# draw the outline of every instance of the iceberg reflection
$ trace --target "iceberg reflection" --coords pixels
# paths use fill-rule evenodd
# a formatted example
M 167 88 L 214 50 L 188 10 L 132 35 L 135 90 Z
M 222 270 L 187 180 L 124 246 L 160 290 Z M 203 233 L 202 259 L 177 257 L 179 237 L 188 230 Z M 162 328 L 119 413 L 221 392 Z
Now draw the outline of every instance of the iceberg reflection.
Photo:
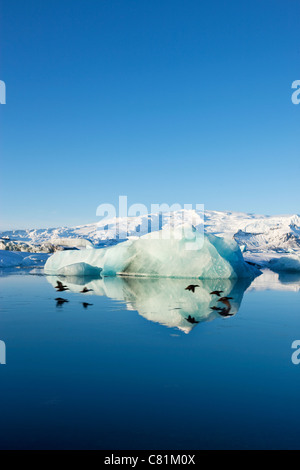
M 123 276 L 100 278 L 94 279 L 89 277 L 53 276 L 47 276 L 49 283 L 55 287 L 58 281 L 63 281 L 71 293 L 80 293 L 84 286 L 93 291 L 85 295 L 88 300 L 88 295 L 106 296 L 112 299 L 123 302 L 128 310 L 135 310 L 142 316 L 150 321 L 155 322 L 170 328 L 177 328 L 188 334 L 198 323 L 224 317 L 224 305 L 219 301 L 219 297 L 210 293 L 214 291 L 222 291 L 222 296 L 232 297 L 231 303 L 230 316 L 236 315 L 241 305 L 244 293 L 250 285 L 251 281 L 246 279 L 233 280 L 225 279 L 200 280 L 195 278 L 194 284 L 198 285 L 194 292 L 185 289 L 191 283 L 191 279 L 145 278 L 136 278 Z M 221 312 L 212 309 L 217 307 L 223 308 Z
M 263 291 L 267 290 L 286 291 L 291 291 L 300 292 L 300 273 L 286 272 L 274 273 L 276 272 L 266 269 L 261 276 L 257 277 L 252 283 L 248 290 L 250 291 L 257 290 Z

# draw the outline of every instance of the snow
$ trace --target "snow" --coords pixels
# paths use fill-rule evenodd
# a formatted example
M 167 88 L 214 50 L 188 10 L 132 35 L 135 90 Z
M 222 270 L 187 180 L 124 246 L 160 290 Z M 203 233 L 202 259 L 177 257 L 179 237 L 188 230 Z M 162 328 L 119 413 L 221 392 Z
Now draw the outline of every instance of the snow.
M 267 216 L 232 212 L 205 211 L 204 220 L 206 232 L 221 236 L 235 237 L 240 245 L 245 245 L 248 251 L 295 251 L 300 251 L 300 215 Z M 152 225 L 152 229 L 157 229 L 159 222 L 159 214 L 150 214 L 136 217 L 116 218 L 107 221 L 69 228 L 65 227 L 48 229 L 7 231 L 0 233 L 0 237 L 38 245 L 46 242 L 63 243 L 67 240 L 72 239 L 68 243 L 78 246 L 79 240 L 88 240 L 96 245 L 101 245 L 105 242 L 114 240 L 116 231 L 124 231 L 129 228 L 129 238 L 138 236 L 137 227 L 148 227 L 148 218 Z M 177 211 L 171 214 L 164 214 L 163 227 L 171 224 L 175 226 L 182 223 L 183 214 L 186 223 L 191 223 L 199 229 L 203 222 L 202 215 L 193 210 L 187 211 Z M 143 230 L 139 234 L 144 235 Z M 110 228 L 105 230 L 106 225 Z
M 128 240 L 113 247 L 75 251 L 59 252 L 50 257 L 45 266 L 46 274 L 79 275 L 88 275 L 92 269 L 98 268 L 100 274 L 106 276 L 114 276 L 118 274 L 133 276 L 146 276 L 159 277 L 217 279 L 253 278 L 261 272 L 250 266 L 245 261 L 237 243 L 232 239 L 219 238 L 211 234 L 202 234 L 194 227 L 190 225 L 182 225 L 170 230 L 165 229 L 145 235 L 135 240 Z
M 212 234 L 222 237 L 234 238 L 242 249 L 244 258 L 248 261 L 266 268 L 272 267 L 272 260 L 277 260 L 283 257 L 292 259 L 300 255 L 300 215 L 288 215 L 268 216 L 233 212 L 205 211 L 204 217 L 205 233 Z M 20 245 L 25 243 L 29 245 L 28 251 L 38 251 L 49 250 L 56 251 L 61 246 L 81 249 L 116 245 L 120 241 L 116 239 L 116 233 L 123 232 L 128 229 L 128 240 L 134 240 L 146 233 L 142 230 L 150 224 L 153 230 L 170 226 L 176 227 L 182 223 L 183 214 L 186 222 L 191 223 L 198 229 L 202 228 L 203 221 L 202 214 L 189 209 L 189 211 L 177 211 L 172 214 L 164 213 L 164 220 L 160 226 L 159 214 L 153 214 L 127 218 L 117 218 L 107 221 L 69 228 L 63 227 L 48 229 L 22 230 L 4 232 L 0 233 L 3 243 L 0 247 L 4 248 L 10 242 L 19 244 L 13 249 L 28 250 Z

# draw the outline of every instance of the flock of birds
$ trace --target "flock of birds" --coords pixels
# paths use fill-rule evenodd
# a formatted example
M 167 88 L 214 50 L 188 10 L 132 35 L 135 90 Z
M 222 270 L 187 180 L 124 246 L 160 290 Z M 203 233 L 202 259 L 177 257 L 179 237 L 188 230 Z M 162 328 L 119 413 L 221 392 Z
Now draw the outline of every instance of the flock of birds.
M 230 301 L 234 298 L 226 296 L 221 296 L 224 292 L 219 290 L 215 290 L 210 293 L 210 295 L 219 297 L 218 302 L 223 303 L 226 307 L 221 307 L 215 306 L 211 307 L 211 310 L 216 311 L 220 315 L 224 317 L 229 317 L 234 315 L 230 313 L 232 308 Z M 64 292 L 70 290 L 67 286 L 63 285 L 62 281 L 57 281 L 55 288 L 57 292 Z M 64 304 L 69 302 L 68 300 L 60 297 L 55 299 L 57 307 L 61 307 Z M 192 285 L 187 286 L 185 290 L 195 293 L 195 289 L 201 286 L 192 284 Z M 193 317 L 190 314 L 186 319 L 189 323 L 194 324 L 200 323 Z M 85 294 L 93 290 L 86 287 L 84 287 L 80 293 Z M 86 309 L 90 306 L 94 305 L 86 302 L 83 302 L 82 305 Z
M 64 292 L 70 290 L 66 285 L 65 287 L 61 281 L 57 281 L 57 285 L 55 287 L 56 291 L 59 292 Z M 56 303 L 56 307 L 60 307 L 69 302 L 68 300 L 60 297 L 59 297 L 55 299 Z M 92 289 L 88 289 L 87 287 L 84 287 L 82 291 L 80 291 L 80 293 L 85 294 L 92 291 Z M 86 309 L 90 306 L 92 306 L 94 305 L 86 302 L 83 302 L 82 304 L 85 309 Z
M 219 297 L 218 302 L 222 303 L 226 306 L 225 307 L 221 307 L 215 306 L 211 307 L 211 310 L 215 311 L 220 315 L 224 317 L 229 317 L 234 315 L 230 313 L 232 308 L 230 301 L 234 298 L 226 296 L 222 296 L 220 295 L 224 293 L 224 291 L 215 290 L 210 293 L 210 295 Z M 195 289 L 201 286 L 197 285 L 188 285 L 185 290 L 187 290 L 193 293 L 195 293 Z M 195 319 L 195 318 L 190 315 L 186 319 L 189 323 L 194 324 L 200 323 Z

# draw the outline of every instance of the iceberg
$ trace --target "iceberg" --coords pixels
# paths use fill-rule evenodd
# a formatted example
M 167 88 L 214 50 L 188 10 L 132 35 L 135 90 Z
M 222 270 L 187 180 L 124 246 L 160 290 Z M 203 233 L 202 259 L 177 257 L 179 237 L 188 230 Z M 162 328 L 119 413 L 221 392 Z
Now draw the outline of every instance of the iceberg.
M 0 250 L 0 269 L 5 268 L 13 268 L 41 267 L 45 264 L 47 257 L 48 259 L 48 254 L 40 253 L 34 254 L 30 254 L 27 252 L 16 252 L 4 250 Z
M 273 271 L 279 273 L 284 272 L 284 271 L 288 273 L 300 273 L 300 257 L 298 256 L 286 256 L 276 259 L 274 259 L 270 260 L 269 264 L 269 268 Z
M 20 254 L 12 252 L 13 253 L 2 250 L 0 252 L 0 267 L 3 268 L 17 267 L 21 265 L 23 262 L 23 258 Z
M 263 291 L 267 290 L 282 291 L 287 291 L 300 292 L 300 272 L 291 272 L 281 271 L 277 273 L 269 269 L 264 269 L 263 274 L 255 279 L 251 284 L 248 290 L 251 291 Z
M 49 258 L 45 266 L 45 274 L 51 274 L 79 276 L 88 275 L 96 269 L 101 276 L 114 276 L 118 275 L 181 278 L 218 279 L 254 278 L 260 274 L 259 270 L 245 262 L 237 242 L 233 239 L 220 238 L 211 234 L 199 233 L 195 227 L 184 225 L 171 229 L 150 233 L 135 240 L 128 240 L 114 246 L 100 249 L 92 248 L 76 251 L 57 252 Z

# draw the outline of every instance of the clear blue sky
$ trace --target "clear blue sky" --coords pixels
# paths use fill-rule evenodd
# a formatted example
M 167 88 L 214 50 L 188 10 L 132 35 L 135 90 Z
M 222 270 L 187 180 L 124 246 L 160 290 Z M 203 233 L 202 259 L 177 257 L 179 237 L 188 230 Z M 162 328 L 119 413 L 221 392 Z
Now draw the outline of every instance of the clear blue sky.
M 116 203 L 119 195 L 128 195 L 129 203 L 203 203 L 207 209 L 266 213 L 299 213 L 300 106 L 291 104 L 291 82 L 300 79 L 300 2 L 296 0 L 7 0 L 1 0 L 0 77 L 7 85 L 7 104 L 0 107 L 1 143 L 1 229 L 83 224 L 96 221 L 96 207 L 103 202 Z

